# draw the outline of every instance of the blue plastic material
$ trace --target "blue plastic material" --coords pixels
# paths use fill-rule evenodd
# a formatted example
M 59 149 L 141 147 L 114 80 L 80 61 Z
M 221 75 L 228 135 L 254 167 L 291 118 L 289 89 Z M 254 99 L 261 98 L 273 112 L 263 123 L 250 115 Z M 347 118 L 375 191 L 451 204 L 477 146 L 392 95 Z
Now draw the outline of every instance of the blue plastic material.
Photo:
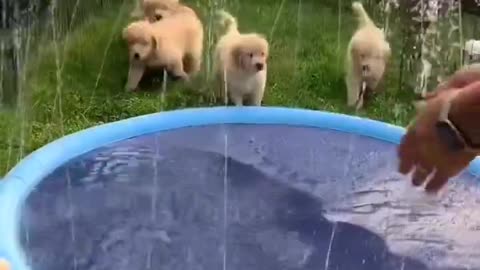
M 41 181 L 53 171 L 71 159 L 106 145 L 142 135 L 180 128 L 220 124 L 257 124 L 266 125 L 270 124 L 281 125 L 311 127 L 334 130 L 373 138 L 391 143 L 398 144 L 404 133 L 404 129 L 400 127 L 367 119 L 339 114 L 298 109 L 257 107 L 228 108 L 224 107 L 190 109 L 152 114 L 94 127 L 62 138 L 47 145 L 28 156 L 8 173 L 4 181 L 0 182 L 0 258 L 6 258 L 15 270 L 29 270 L 18 236 L 21 208 L 27 197 L 37 185 Z M 480 175 L 480 161 L 476 159 L 470 167 L 470 172 L 476 176 Z

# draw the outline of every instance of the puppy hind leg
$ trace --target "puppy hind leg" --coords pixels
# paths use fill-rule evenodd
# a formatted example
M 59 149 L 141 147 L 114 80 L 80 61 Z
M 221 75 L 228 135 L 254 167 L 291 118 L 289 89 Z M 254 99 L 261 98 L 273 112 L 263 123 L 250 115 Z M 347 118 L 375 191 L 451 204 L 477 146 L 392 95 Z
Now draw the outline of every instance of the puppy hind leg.
M 188 74 L 191 74 L 192 70 L 192 59 L 190 54 L 186 54 L 183 58 L 182 63 L 183 63 L 183 67 L 184 71 Z
M 191 74 L 194 75 L 200 72 L 202 63 L 203 52 L 202 45 L 199 45 L 196 49 L 191 52 Z
M 127 84 L 126 82 L 125 89 L 128 91 L 132 91 L 136 90 L 145 72 L 145 66 L 142 64 L 130 64 L 128 75 Z
M 171 63 L 169 64 L 167 69 L 171 72 L 174 77 L 180 78 L 185 81 L 189 81 L 189 75 L 185 72 L 183 64 L 183 59 L 179 57 Z
M 199 55 L 191 55 L 190 58 L 190 72 L 191 76 L 194 76 L 200 72 L 201 68 L 201 62 L 202 56 L 201 54 Z
M 204 35 L 203 30 L 201 30 L 198 35 L 193 41 L 191 45 L 193 45 L 194 46 L 190 48 L 190 52 L 192 59 L 192 74 L 194 74 L 198 73 L 201 69 L 203 57 L 204 46 L 203 41 L 204 43 Z
M 196 75 L 200 71 L 201 67 L 201 60 L 195 56 L 191 54 L 186 54 L 183 59 L 183 61 L 184 71 L 192 77 Z

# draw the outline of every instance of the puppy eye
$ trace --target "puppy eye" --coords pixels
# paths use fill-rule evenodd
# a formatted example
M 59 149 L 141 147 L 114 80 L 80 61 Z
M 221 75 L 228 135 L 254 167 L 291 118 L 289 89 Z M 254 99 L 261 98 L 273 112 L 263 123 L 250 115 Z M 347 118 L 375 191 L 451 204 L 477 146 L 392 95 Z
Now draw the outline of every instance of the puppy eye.
M 164 17 L 162 15 L 158 14 L 159 15 L 155 15 L 155 19 L 158 21 L 159 21 Z
M 265 56 L 265 53 L 263 52 L 261 52 L 261 56 Z
M 250 58 L 253 58 L 253 53 L 251 53 L 249 54 Z

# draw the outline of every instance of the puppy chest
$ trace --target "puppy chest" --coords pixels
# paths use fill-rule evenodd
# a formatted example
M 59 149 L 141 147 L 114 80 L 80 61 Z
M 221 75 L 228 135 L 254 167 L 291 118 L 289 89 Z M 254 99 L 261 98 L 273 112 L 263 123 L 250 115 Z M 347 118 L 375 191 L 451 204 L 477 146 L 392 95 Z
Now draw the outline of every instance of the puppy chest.
M 264 88 L 264 84 L 265 84 L 264 80 L 262 76 L 257 76 L 260 74 L 255 74 L 257 75 L 249 76 L 231 76 L 229 80 L 228 78 L 228 83 L 232 90 L 239 91 L 243 93 L 244 94 L 249 94 L 257 91 L 260 89 Z

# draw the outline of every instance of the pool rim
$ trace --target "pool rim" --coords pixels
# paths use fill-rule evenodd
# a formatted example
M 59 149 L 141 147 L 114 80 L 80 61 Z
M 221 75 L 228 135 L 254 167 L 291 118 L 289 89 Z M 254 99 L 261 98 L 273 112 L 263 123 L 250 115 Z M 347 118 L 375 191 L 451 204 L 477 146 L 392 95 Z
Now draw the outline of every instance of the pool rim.
M 20 243 L 19 234 L 20 215 L 23 204 L 36 185 L 56 169 L 64 164 L 77 157 L 99 148 L 121 141 L 148 134 L 183 128 L 213 125 L 232 124 L 282 125 L 326 129 L 368 137 L 398 145 L 405 132 L 404 128 L 383 122 L 365 118 L 337 113 L 294 108 L 274 107 L 211 107 L 209 108 L 193 108 L 162 112 L 140 116 L 96 126 L 65 136 L 46 145 L 33 152 L 21 161 L 8 173 L 0 184 L 0 259 L 6 259 L 14 270 L 31 270 L 27 263 L 26 258 Z M 480 176 L 480 160 L 476 159 L 470 165 L 468 171 L 475 176 Z

